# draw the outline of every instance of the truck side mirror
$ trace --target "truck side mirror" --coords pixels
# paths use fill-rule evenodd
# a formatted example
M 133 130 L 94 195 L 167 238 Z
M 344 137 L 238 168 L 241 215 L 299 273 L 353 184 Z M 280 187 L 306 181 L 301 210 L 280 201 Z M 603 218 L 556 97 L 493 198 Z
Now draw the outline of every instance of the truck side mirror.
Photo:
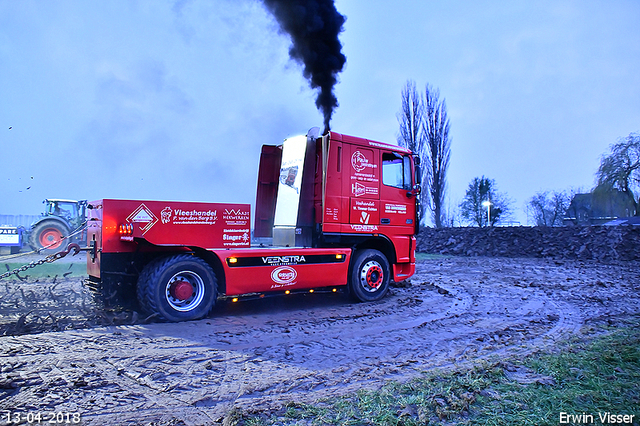
M 418 163 L 415 164 L 415 182 L 417 185 L 421 185 L 422 181 L 422 173 L 421 168 L 418 161 Z
M 421 191 L 421 187 L 419 184 L 415 184 L 410 192 L 408 190 L 406 194 L 408 198 L 419 195 Z

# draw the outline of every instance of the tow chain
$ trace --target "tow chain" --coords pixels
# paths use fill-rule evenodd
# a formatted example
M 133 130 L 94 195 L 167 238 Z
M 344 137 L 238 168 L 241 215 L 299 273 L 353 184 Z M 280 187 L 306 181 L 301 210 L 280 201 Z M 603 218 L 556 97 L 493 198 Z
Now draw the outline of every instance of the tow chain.
M 77 255 L 82 249 L 77 243 L 70 243 L 66 250 L 51 254 L 40 260 L 34 261 L 0 275 L 0 279 L 6 278 L 12 275 L 16 275 L 27 270 L 46 263 L 52 263 L 68 255 L 72 250 L 74 251 L 73 255 Z M 69 238 L 83 231 L 86 226 L 86 221 L 79 228 L 69 235 L 62 238 L 62 240 Z M 53 245 L 58 244 L 57 240 L 56 242 L 37 250 L 28 253 L 24 253 L 24 255 L 39 253 Z
M 52 263 L 59 259 L 63 258 L 67 255 L 73 250 L 74 251 L 73 255 L 78 254 L 81 250 L 80 246 L 74 243 L 70 243 L 66 250 L 57 253 L 51 254 L 42 259 L 35 261 L 31 262 L 13 270 L 7 272 L 0 275 L 0 279 L 8 277 L 12 275 L 18 275 L 19 273 L 43 264 L 46 263 Z

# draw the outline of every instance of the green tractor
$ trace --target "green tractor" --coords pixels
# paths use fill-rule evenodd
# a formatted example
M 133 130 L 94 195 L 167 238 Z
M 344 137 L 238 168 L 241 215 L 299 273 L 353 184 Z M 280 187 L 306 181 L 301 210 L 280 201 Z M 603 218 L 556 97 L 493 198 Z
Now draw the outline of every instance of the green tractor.
M 57 199 L 46 199 L 42 202 L 46 205 L 45 211 L 38 220 L 31 225 L 28 240 L 29 244 L 33 250 L 42 250 L 43 253 L 49 254 L 65 250 L 70 242 L 83 242 L 86 238 L 86 232 L 85 230 L 69 238 L 62 239 L 68 236 L 82 226 L 86 218 L 87 200 L 80 201 Z

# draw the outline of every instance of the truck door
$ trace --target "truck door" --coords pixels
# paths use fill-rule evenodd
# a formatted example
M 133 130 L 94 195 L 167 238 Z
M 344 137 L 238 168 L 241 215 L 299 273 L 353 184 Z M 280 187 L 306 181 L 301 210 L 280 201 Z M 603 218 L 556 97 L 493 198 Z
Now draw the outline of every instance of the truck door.
M 411 159 L 409 155 L 403 155 L 393 152 L 389 152 L 381 151 L 382 175 L 382 185 L 380 185 L 380 224 L 402 227 L 406 227 L 408 229 L 398 229 L 398 234 L 409 235 L 413 234 L 414 223 L 416 216 L 415 196 L 411 192 L 413 183 L 412 180 L 412 174 Z

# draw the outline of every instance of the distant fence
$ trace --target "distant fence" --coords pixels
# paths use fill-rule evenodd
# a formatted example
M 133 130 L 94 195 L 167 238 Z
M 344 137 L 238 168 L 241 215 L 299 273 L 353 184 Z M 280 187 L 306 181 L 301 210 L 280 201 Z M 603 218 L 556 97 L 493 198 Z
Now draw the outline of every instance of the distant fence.
M 28 229 L 30 225 L 40 217 L 39 215 L 0 215 L 0 226 L 4 225 L 17 226 L 23 226 Z

